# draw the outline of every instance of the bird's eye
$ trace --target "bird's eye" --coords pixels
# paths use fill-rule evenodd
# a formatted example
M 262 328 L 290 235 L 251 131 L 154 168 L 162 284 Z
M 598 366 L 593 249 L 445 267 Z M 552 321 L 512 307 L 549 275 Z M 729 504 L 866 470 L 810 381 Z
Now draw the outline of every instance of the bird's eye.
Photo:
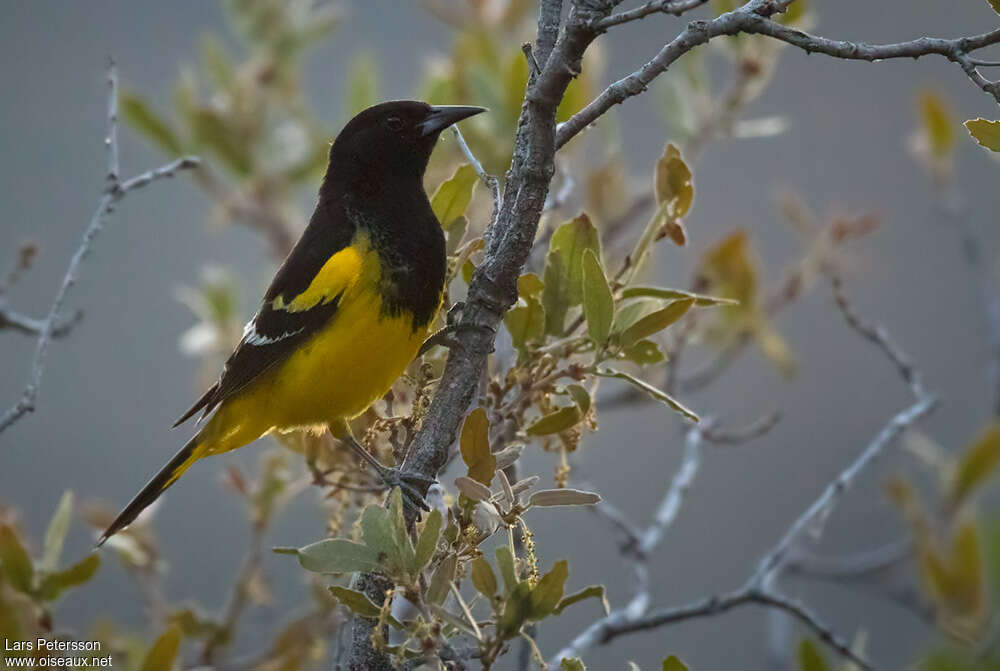
M 386 119 L 385 124 L 390 131 L 397 132 L 403 129 L 403 121 L 398 117 L 393 116 Z

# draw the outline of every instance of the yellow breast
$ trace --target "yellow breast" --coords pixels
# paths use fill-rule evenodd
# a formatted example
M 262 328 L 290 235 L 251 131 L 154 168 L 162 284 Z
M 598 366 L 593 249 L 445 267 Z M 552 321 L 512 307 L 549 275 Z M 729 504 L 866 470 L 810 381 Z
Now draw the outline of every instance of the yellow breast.
M 269 432 L 318 427 L 359 415 L 386 392 L 412 361 L 427 335 L 427 326 L 414 329 L 412 316 L 405 312 L 392 316 L 384 314 L 378 288 L 382 275 L 378 254 L 362 240 L 338 254 L 351 256 L 317 275 L 317 280 L 355 264 L 356 275 L 341 285 L 338 310 L 327 326 L 288 358 L 249 385 L 246 390 L 223 404 L 211 422 L 218 428 L 216 452 L 233 449 Z M 320 287 L 311 287 L 288 306 L 303 309 L 327 299 Z

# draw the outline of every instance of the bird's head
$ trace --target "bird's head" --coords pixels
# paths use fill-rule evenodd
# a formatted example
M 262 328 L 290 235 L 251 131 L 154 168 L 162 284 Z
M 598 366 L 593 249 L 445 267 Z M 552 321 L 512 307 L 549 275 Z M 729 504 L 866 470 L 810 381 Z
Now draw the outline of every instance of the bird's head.
M 418 101 L 390 101 L 367 108 L 351 119 L 336 138 L 331 149 L 329 174 L 338 173 L 346 177 L 350 174 L 371 176 L 422 177 L 432 151 L 441 131 L 456 122 L 487 110 L 481 107 L 463 106 L 434 106 Z

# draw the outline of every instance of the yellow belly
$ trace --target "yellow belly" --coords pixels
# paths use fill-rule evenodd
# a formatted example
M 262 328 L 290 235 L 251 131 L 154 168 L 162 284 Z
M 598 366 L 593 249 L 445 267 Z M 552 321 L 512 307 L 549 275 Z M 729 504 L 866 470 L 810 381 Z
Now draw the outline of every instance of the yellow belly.
M 269 432 L 322 427 L 342 419 L 350 419 L 360 414 L 387 391 L 416 355 L 427 334 L 427 327 L 413 329 L 412 318 L 406 315 L 392 317 L 381 315 L 381 300 L 377 293 L 368 289 L 346 296 L 329 326 L 284 361 L 253 382 L 243 391 L 221 405 L 204 430 L 206 441 L 213 443 L 210 453 L 223 452 L 240 447 Z

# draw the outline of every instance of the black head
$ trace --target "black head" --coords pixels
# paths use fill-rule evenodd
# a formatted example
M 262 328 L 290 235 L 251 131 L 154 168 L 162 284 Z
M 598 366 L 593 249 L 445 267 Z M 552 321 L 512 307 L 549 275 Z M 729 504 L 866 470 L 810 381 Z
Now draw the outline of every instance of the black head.
M 454 106 L 434 106 L 418 101 L 390 101 L 367 108 L 354 117 L 340 132 L 331 149 L 328 177 L 350 179 L 360 173 L 370 176 L 414 177 L 421 178 L 440 132 L 454 123 L 484 111 L 482 107 Z

